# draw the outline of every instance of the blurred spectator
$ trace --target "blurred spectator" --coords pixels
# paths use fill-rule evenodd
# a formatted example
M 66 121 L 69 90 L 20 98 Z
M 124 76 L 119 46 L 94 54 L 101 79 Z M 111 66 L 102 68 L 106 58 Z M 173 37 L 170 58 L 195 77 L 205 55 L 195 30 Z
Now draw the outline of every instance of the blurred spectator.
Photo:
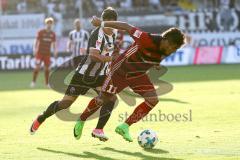
M 17 12 L 20 13 L 26 13 L 27 11 L 27 4 L 26 0 L 22 0 L 19 4 L 18 2 L 16 9 L 17 7 Z
M 41 2 L 40 2 L 42 7 L 46 7 L 48 3 L 48 0 L 41 0 Z
M 145 8 L 149 6 L 149 0 L 133 0 L 133 7 L 140 8 L 146 7 Z
M 195 11 L 196 10 L 196 6 L 193 2 L 192 0 L 179 0 L 178 4 L 182 9 L 186 10 Z
M 231 0 L 220 0 L 220 8 L 223 9 L 229 9 L 230 1 Z
M 56 21 L 54 28 L 55 31 L 58 37 L 61 37 L 62 35 L 63 27 L 63 23 L 62 14 L 59 12 L 55 12 L 53 16 Z
M 182 12 L 183 11 L 181 7 L 178 5 L 178 1 L 176 0 L 167 0 L 169 1 L 165 1 L 164 5 L 165 4 L 166 11 L 165 9 L 165 15 L 172 15 L 170 14 L 175 13 Z
M 219 7 L 220 9 L 220 13 L 217 19 L 221 24 L 221 26 L 219 26 L 220 30 L 223 31 L 231 31 L 233 30 L 231 26 L 233 26 L 234 22 L 234 17 L 236 13 L 233 9 L 230 9 L 234 7 L 235 7 L 233 1 L 229 0 L 220 0 L 220 5 L 219 3 L 220 7 Z
M 221 31 L 230 31 L 230 27 L 233 25 L 234 21 L 234 20 L 231 9 L 230 8 L 226 8 L 226 6 L 223 8 L 221 8 L 220 13 L 217 19 L 220 23 L 221 25 L 219 27 Z
M 75 11 L 74 7 L 75 9 L 75 2 L 72 0 L 73 1 L 69 1 L 67 4 L 66 2 L 67 6 L 66 4 L 66 9 L 67 13 L 66 11 L 67 17 L 71 17 L 74 18 L 76 16 L 80 16 L 78 14 L 76 15 Z
M 55 1 L 56 0 L 51 0 L 51 2 L 47 4 L 47 14 L 50 15 L 54 14 L 54 10 L 56 6 Z
M 89 0 L 85 1 L 87 0 L 83 1 L 83 5 L 82 3 L 83 9 L 83 16 L 88 17 L 92 16 L 92 15 L 96 14 L 96 6 L 95 8 L 92 0 Z
M 79 15 L 80 7 L 82 2 L 81 1 L 83 0 L 75 0 L 75 12 L 78 16 Z
M 197 0 L 192 0 L 192 3 L 196 6 L 197 10 L 201 11 L 205 9 L 205 0 L 201 1 Z
M 102 12 L 104 8 L 105 2 L 105 0 L 93 0 L 93 2 L 96 7 L 98 11 L 98 12 Z
M 120 3 L 120 7 L 123 8 L 128 9 L 132 8 L 132 0 L 122 0 Z
M 234 5 L 237 11 L 238 10 L 240 13 L 240 0 L 235 0 L 235 4 Z
M 204 0 L 204 3 L 205 9 L 210 10 L 214 10 L 215 8 L 219 8 L 219 0 L 209 0 L 211 1 L 207 0 Z
M 54 10 L 51 12 L 53 13 L 47 16 L 53 17 L 55 22 L 54 26 L 54 30 L 56 33 L 56 35 L 60 37 L 61 35 L 62 37 L 62 30 L 63 22 L 62 13 L 61 13 L 59 8 L 55 6 Z
M 106 4 L 105 8 L 110 6 L 114 8 L 119 8 L 120 6 L 118 2 L 118 0 L 106 0 L 105 6 Z
M 179 0 L 67 0 L 21 0 L 17 1 L 9 0 L 0 0 L 0 2 L 2 5 L 2 11 L 6 14 L 11 14 L 22 13 L 45 13 L 46 16 L 50 16 L 57 17 L 56 20 L 61 19 L 75 18 L 79 17 L 80 5 L 82 5 L 82 9 L 83 17 L 89 17 L 93 15 L 99 15 L 105 7 L 111 6 L 118 9 L 119 15 L 126 16 L 135 15 L 156 14 L 160 14 L 165 13 L 165 15 L 187 14 L 192 11 L 207 12 L 213 12 L 213 18 L 217 17 L 218 20 L 212 20 L 213 23 L 207 23 L 209 29 L 210 28 L 228 31 L 234 25 L 236 17 L 233 12 L 239 16 L 240 12 L 240 0 Z M 236 9 L 232 12 L 231 8 Z M 222 26 L 218 26 L 219 23 Z
M 59 7 L 59 11 L 63 14 L 66 14 L 66 5 L 64 0 L 61 0 L 61 1 L 58 6 Z
M 8 1 L 6 0 L 0 0 L 1 10 L 2 13 L 4 14 L 7 10 L 8 5 Z
M 155 9 L 159 9 L 161 4 L 160 5 L 160 0 L 149 0 L 149 5 Z

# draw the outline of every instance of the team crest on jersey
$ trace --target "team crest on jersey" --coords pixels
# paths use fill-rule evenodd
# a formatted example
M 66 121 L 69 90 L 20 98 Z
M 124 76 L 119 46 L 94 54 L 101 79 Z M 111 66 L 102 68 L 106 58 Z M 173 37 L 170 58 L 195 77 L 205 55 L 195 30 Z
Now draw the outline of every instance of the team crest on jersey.
M 102 42 L 98 40 L 96 42 L 96 46 L 100 46 Z
M 134 37 L 139 38 L 140 38 L 140 37 L 142 33 L 141 31 L 137 30 L 136 30 L 133 35 Z
M 75 87 L 71 87 L 70 89 L 70 93 L 73 94 L 74 94 L 76 90 Z

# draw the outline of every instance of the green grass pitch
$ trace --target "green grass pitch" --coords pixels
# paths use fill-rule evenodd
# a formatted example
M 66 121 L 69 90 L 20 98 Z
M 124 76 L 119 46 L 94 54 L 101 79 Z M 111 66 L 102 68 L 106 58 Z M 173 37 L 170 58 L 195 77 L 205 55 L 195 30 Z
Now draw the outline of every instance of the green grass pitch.
M 105 131 L 110 138 L 108 142 L 101 142 L 91 137 L 91 131 L 95 126 L 97 121 L 94 119 L 86 122 L 82 138 L 79 141 L 75 140 L 72 133 L 75 122 L 71 121 L 65 122 L 54 116 L 45 121 L 45 122 L 34 136 L 29 134 L 29 128 L 34 118 L 45 109 L 47 105 L 55 100 L 61 99 L 62 95 L 44 87 L 43 82 L 43 73 L 39 76 L 37 87 L 33 89 L 28 88 L 31 78 L 31 72 L 0 72 L 0 159 L 27 160 L 77 160 L 82 159 L 105 160 L 158 160 L 175 160 L 179 159 L 192 160 L 235 160 L 240 159 L 240 88 L 240 65 L 212 65 L 198 66 L 176 67 L 169 67 L 168 72 L 161 79 L 170 82 L 174 88 L 171 92 L 160 97 L 160 102 L 151 112 L 151 116 L 131 127 L 131 133 L 134 138 L 134 142 L 130 143 L 123 140 L 119 135 L 115 134 L 114 130 L 117 125 L 122 122 L 125 117 L 126 111 L 129 115 L 134 108 L 129 106 L 120 99 L 118 106 L 113 112 L 112 116 L 106 126 Z M 137 136 L 140 131 L 147 128 L 150 128 L 158 133 L 159 142 L 153 150 L 144 150 L 138 146 L 137 140 Z M 162 114 L 185 114 L 189 116 L 187 121 L 159 121 L 159 115 L 160 110 Z M 81 113 L 90 99 L 89 97 L 79 97 L 70 110 L 74 114 Z M 138 98 L 136 103 L 140 103 L 142 99 Z

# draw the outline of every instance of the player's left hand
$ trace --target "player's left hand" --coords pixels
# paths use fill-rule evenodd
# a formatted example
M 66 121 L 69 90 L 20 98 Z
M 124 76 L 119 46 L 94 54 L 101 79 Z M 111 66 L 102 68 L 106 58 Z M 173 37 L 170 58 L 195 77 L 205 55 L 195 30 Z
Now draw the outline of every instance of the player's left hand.
M 96 27 L 100 26 L 102 21 L 101 20 L 101 19 L 95 16 L 93 16 L 91 21 L 92 25 Z

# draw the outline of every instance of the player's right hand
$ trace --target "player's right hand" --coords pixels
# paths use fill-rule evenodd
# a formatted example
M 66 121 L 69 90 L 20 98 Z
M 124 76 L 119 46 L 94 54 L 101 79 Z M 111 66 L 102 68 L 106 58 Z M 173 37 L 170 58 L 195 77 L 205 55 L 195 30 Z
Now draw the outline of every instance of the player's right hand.
M 101 19 L 95 16 L 93 16 L 91 21 L 92 25 L 96 27 L 101 26 L 101 21 L 102 23 Z

